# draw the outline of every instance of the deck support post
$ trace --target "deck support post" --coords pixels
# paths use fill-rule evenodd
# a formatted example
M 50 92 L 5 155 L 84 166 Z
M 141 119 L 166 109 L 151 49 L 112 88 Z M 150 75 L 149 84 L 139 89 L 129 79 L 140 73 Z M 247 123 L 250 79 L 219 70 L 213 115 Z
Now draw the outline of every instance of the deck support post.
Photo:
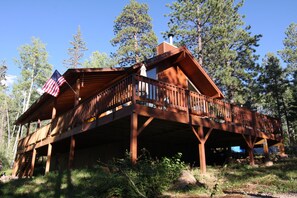
M 34 172 L 36 157 L 36 152 L 37 154 L 36 149 L 35 147 L 32 152 L 31 164 L 30 173 L 30 177 L 32 177 Z
M 204 142 L 200 142 L 199 145 L 199 151 L 200 167 L 200 172 L 203 174 L 207 173 L 206 172 L 206 163 L 205 148 L 205 142 L 203 141 Z
M 21 155 L 19 154 L 17 154 L 15 160 L 13 170 L 12 176 L 14 177 L 17 176 L 17 171 L 18 171 L 21 158 Z
M 45 173 L 48 173 L 50 169 L 51 158 L 52 150 L 52 145 L 50 142 L 48 145 L 47 158 L 45 170 Z
M 136 163 L 137 159 L 137 130 L 138 116 L 137 114 L 133 112 L 131 115 L 131 119 L 130 138 L 130 153 L 131 163 L 134 164 Z
M 73 165 L 75 150 L 75 140 L 74 136 L 71 136 L 70 143 L 69 159 L 68 164 L 68 169 L 70 169 L 74 166 Z
M 208 132 L 207 132 L 205 136 L 204 133 L 203 126 L 198 126 L 198 130 L 194 130 L 196 129 L 192 126 L 192 130 L 195 135 L 197 138 L 199 142 L 199 147 L 198 145 L 199 151 L 200 168 L 200 172 L 203 174 L 207 173 L 206 172 L 206 162 L 205 147 L 205 143 L 207 140 L 213 129 L 214 128 L 210 128 Z
M 252 136 L 250 135 L 249 134 L 248 139 L 243 133 L 242 135 L 247 145 L 248 149 L 250 164 L 252 166 L 256 165 L 255 164 L 254 157 L 254 153 L 253 151 L 255 143 L 256 143 L 257 137 L 254 137 L 254 140 L 252 140 Z
M 251 166 L 255 166 L 254 155 L 253 148 L 252 148 L 248 146 L 249 159 L 250 163 Z
M 268 143 L 266 138 L 262 139 L 264 140 L 263 143 L 263 149 L 265 158 L 265 162 L 269 161 L 269 148 Z

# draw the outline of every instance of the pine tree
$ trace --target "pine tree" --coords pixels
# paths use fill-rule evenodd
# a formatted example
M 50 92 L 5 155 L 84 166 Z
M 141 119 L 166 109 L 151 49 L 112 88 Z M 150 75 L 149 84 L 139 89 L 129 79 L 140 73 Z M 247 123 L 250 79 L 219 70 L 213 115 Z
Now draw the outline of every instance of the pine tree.
M 264 109 L 266 109 L 266 113 L 279 118 L 283 120 L 286 125 L 286 130 L 290 143 L 291 133 L 291 125 L 289 117 L 288 106 L 288 101 L 286 97 L 289 86 L 288 82 L 286 78 L 284 70 L 280 64 L 280 60 L 272 53 L 267 53 L 263 61 L 262 66 L 262 70 L 261 74 L 258 79 L 258 83 L 260 94 L 260 98 L 263 105 Z
M 152 57 L 154 54 L 154 50 L 157 44 L 157 38 L 155 34 L 152 29 L 152 25 L 150 16 L 148 14 L 148 8 L 147 4 L 141 4 L 134 0 L 130 0 L 130 3 L 124 7 L 123 12 L 116 18 L 114 26 L 114 31 L 115 37 L 111 40 L 112 46 L 118 46 L 117 52 L 112 55 L 119 61 L 119 66 L 128 66 L 135 63 L 143 61 L 144 59 Z
M 227 100 L 242 103 L 247 102 L 247 96 L 252 93 L 250 88 L 257 74 L 258 67 L 254 62 L 259 58 L 254 53 L 259 41 L 260 35 L 252 36 L 249 31 L 251 27 L 247 26 L 243 28 L 244 24 L 242 20 L 243 16 L 238 13 L 239 8 L 243 6 L 243 0 L 235 5 L 234 0 L 228 0 L 224 1 L 216 0 L 179 0 L 167 6 L 173 11 L 167 15 L 170 19 L 169 24 L 169 29 L 165 34 L 171 33 L 175 35 L 177 46 L 186 45 L 192 52 L 199 62 L 207 71 L 212 78 L 221 89 L 226 96 Z
M 87 49 L 86 44 L 83 39 L 82 36 L 80 28 L 80 26 L 78 26 L 77 32 L 74 36 L 73 34 L 73 41 L 70 42 L 70 43 L 72 47 L 68 49 L 68 51 L 69 59 L 65 60 L 64 61 L 64 65 L 68 68 L 77 68 L 83 64 L 80 62 L 84 55 L 84 51 L 88 50 Z
M 286 37 L 283 42 L 284 46 L 284 49 L 278 52 L 281 57 L 287 65 L 290 74 L 291 72 L 292 76 L 294 72 L 297 71 L 297 24 L 295 23 L 291 23 L 287 29 L 285 33 L 286 35 Z
M 295 23 L 291 23 L 285 32 L 286 37 L 283 41 L 284 47 L 285 48 L 277 52 L 279 53 L 279 54 L 283 60 L 287 65 L 286 72 L 287 77 L 291 81 L 290 85 L 291 97 L 288 97 L 289 102 L 288 109 L 289 119 L 291 126 L 291 141 L 292 145 L 295 141 L 296 143 L 297 131 L 297 87 L 297 34 L 297 24 Z
M 110 68 L 115 66 L 116 65 L 115 61 L 111 58 L 105 53 L 101 53 L 98 51 L 96 51 L 92 53 L 92 54 L 89 58 L 89 60 L 87 60 L 83 63 L 83 67 L 88 68 Z
M 291 132 L 293 141 L 296 145 L 297 135 L 297 72 L 296 70 L 293 74 L 293 80 L 291 85 L 290 88 L 292 94 L 292 98 L 289 104 L 289 120 L 291 123 L 292 130 Z

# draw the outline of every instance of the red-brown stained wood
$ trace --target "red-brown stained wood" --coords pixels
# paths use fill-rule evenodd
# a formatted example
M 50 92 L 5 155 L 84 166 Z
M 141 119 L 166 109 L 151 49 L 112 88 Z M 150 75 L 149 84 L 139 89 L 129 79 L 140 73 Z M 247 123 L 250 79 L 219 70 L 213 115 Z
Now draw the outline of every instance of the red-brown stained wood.
M 52 152 L 52 144 L 48 144 L 47 158 L 46 162 L 45 173 L 48 173 L 50 169 L 51 158 Z
M 75 153 L 75 140 L 74 136 L 71 136 L 70 141 L 70 147 L 69 154 L 68 169 L 69 169 L 73 168 L 73 164 Z
M 132 164 L 135 164 L 137 160 L 137 133 L 138 115 L 136 113 L 132 113 L 131 116 L 131 127 L 130 131 L 131 129 L 130 136 L 130 155 Z
M 138 134 L 142 137 L 149 137 L 146 130 L 142 132 L 146 127 L 154 126 L 153 120 L 161 120 L 165 123 L 164 127 L 177 123 L 183 126 L 190 126 L 189 131 L 193 127 L 200 127 L 199 131 L 194 133 L 199 141 L 199 155 L 202 172 L 205 172 L 206 165 L 205 156 L 205 143 L 208 138 L 218 145 L 219 140 L 213 140 L 210 134 L 213 130 L 217 134 L 235 134 L 243 135 L 242 143 L 246 142 L 250 151 L 251 163 L 253 159 L 252 149 L 257 139 L 264 138 L 273 143 L 282 142 L 281 121 L 277 119 L 222 101 L 223 94 L 189 52 L 186 48 L 176 48 L 165 43 L 158 50 L 165 53 L 145 62 L 147 68 L 157 68 L 158 80 L 150 79 L 136 74 L 142 64 L 137 64 L 127 69 L 80 69 L 68 70 L 65 75 L 66 80 L 74 87 L 82 99 L 78 104 L 78 98 L 66 85 L 61 88 L 61 95 L 55 98 L 44 95 L 17 120 L 18 125 L 45 119 L 52 119 L 51 123 L 19 140 L 15 169 L 21 168 L 21 161 L 27 153 L 33 152 L 33 149 L 38 149 L 48 145 L 47 155 L 46 172 L 50 171 L 50 160 L 52 153 L 52 144 L 56 142 L 71 138 L 69 164 L 74 158 L 74 149 L 75 141 L 73 137 L 82 133 L 96 130 L 101 127 L 116 123 L 120 120 L 125 120 L 130 127 L 130 148 L 131 159 L 132 163 L 137 162 Z M 187 77 L 188 77 L 199 92 L 188 91 Z M 32 174 L 34 170 L 28 170 L 24 174 Z M 77 106 L 73 107 L 74 97 Z M 204 135 L 203 128 L 208 132 Z M 183 138 L 183 132 L 178 138 Z M 138 122 L 142 116 L 142 121 Z M 159 134 L 163 130 L 159 129 Z M 167 138 L 171 138 L 169 133 Z
M 34 172 L 36 157 L 36 149 L 34 148 L 32 152 L 31 166 L 30 169 L 30 176 L 32 177 Z

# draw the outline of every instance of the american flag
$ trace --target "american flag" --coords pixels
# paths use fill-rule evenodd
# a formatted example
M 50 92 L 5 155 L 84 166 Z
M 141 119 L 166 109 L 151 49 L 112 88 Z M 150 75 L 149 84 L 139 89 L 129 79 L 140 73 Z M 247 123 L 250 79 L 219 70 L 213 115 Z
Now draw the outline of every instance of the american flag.
M 43 91 L 55 97 L 59 94 L 60 88 L 59 88 L 62 84 L 66 82 L 66 81 L 62 75 L 56 70 L 55 71 L 51 77 L 44 85 L 42 88 Z

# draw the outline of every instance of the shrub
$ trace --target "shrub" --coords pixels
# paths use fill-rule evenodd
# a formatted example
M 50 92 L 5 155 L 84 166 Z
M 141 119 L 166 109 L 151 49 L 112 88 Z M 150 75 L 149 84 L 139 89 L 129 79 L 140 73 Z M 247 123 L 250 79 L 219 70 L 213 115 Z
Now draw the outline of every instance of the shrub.
M 107 165 L 110 172 L 102 171 L 105 173 L 100 173 L 101 177 L 98 183 L 98 193 L 103 197 L 155 197 L 161 194 L 165 190 L 169 188 L 173 181 L 177 179 L 182 169 L 185 168 L 185 163 L 181 161 L 181 154 L 177 154 L 177 155 L 171 158 L 165 157 L 159 160 L 157 159 L 153 159 L 146 150 L 143 150 L 141 155 L 138 160 L 136 165 L 132 165 L 130 161 L 130 156 L 128 155 L 123 159 L 116 159 L 112 162 Z

